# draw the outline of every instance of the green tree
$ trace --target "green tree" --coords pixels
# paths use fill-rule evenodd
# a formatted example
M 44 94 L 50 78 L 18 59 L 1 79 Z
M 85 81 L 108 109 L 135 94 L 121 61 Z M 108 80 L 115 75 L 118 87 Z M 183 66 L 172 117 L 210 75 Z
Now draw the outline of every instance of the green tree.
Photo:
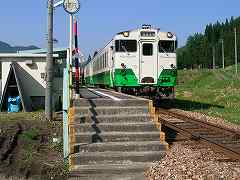
M 231 17 L 231 18 L 225 20 L 225 22 L 221 22 L 217 21 L 217 22 L 213 24 L 211 23 L 206 26 L 204 33 L 196 33 L 188 37 L 187 41 L 185 46 L 180 48 L 177 50 L 178 68 L 211 68 L 212 64 L 213 48 L 215 48 L 215 58 L 217 66 L 222 66 L 222 53 L 220 40 L 223 39 L 224 41 L 225 62 L 226 66 L 234 64 L 234 36 L 233 29 L 236 27 L 238 30 L 237 43 L 238 41 L 238 49 L 240 46 L 240 17 L 236 18 Z M 240 57 L 240 51 L 239 51 L 238 57 Z

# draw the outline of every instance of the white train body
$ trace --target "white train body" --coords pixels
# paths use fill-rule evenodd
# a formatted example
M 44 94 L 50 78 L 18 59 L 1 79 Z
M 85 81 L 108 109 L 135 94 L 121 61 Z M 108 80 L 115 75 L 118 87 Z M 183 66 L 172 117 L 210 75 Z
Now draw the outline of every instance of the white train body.
M 132 87 L 137 88 L 145 86 L 150 86 L 167 89 L 168 88 L 172 89 L 176 84 L 176 78 L 177 74 L 176 65 L 176 45 L 177 39 L 174 33 L 168 32 L 162 32 L 158 29 L 151 28 L 150 26 L 146 26 L 141 29 L 132 30 L 119 33 L 113 37 L 113 38 L 103 49 L 96 53 L 90 62 L 85 66 L 85 79 L 87 84 L 96 85 L 102 85 L 112 87 Z

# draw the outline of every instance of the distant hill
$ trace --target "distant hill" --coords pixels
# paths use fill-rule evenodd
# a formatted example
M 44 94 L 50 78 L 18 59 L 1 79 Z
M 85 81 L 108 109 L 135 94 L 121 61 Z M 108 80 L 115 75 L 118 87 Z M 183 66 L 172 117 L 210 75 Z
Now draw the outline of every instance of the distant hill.
M 39 47 L 31 45 L 32 46 L 12 46 L 4 42 L 0 41 L 0 53 L 16 53 L 18 51 L 28 50 L 39 49 Z M 1 78 L 1 62 L 0 64 L 0 80 Z
M 39 49 L 39 47 L 31 45 L 32 46 L 12 46 L 4 42 L 0 41 L 0 53 L 16 53 L 18 51 L 28 50 Z

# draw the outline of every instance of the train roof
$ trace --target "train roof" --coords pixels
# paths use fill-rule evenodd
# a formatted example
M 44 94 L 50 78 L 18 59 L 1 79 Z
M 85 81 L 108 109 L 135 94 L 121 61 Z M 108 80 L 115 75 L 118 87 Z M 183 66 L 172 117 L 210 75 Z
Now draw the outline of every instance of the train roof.
M 142 28 L 130 29 L 131 30 L 122 31 L 116 34 L 116 35 L 120 35 L 126 32 L 133 32 L 148 31 L 157 31 L 159 33 L 165 33 L 163 34 L 172 33 L 175 37 L 176 35 L 176 33 L 167 31 L 161 31 L 161 29 L 159 28 L 151 27 L 153 26 L 144 24 L 143 26 L 142 24 Z
M 168 39 L 168 37 L 175 37 L 174 41 L 175 39 L 176 41 L 176 33 L 167 31 L 165 32 L 161 31 L 160 28 L 155 28 L 150 25 L 145 24 L 140 28 L 139 28 L 123 31 L 120 32 L 115 34 L 114 37 L 119 36 L 117 35 L 122 35 L 127 32 L 129 33 L 133 33 L 134 32 L 138 33 L 142 31 L 157 31 L 158 35 L 166 36 L 166 39 Z M 97 54 L 101 53 L 101 52 L 108 44 L 112 42 L 114 38 L 112 38 L 104 47 L 100 49 L 95 51 L 93 54 L 92 59 L 86 63 L 86 65 L 92 61 Z

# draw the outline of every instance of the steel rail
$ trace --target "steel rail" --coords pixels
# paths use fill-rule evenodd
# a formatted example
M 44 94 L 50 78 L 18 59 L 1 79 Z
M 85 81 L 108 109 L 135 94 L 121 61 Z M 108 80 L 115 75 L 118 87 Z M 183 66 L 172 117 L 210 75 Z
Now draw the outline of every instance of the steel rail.
M 240 146 L 236 148 L 233 148 L 237 146 L 235 142 L 239 140 L 238 146 L 239 145 L 240 145 L 240 133 L 230 129 L 218 126 L 208 122 L 205 122 L 201 120 L 188 117 L 188 116 L 173 112 L 167 110 L 163 110 L 161 109 L 158 113 L 159 119 L 161 123 L 167 127 L 176 131 L 179 133 L 184 135 L 194 140 L 199 140 L 204 142 L 209 143 L 216 148 L 222 151 L 229 157 L 233 160 L 240 160 Z M 193 129 L 184 127 L 179 125 L 185 123 L 170 122 L 168 118 L 167 120 L 166 113 L 169 117 L 178 119 L 187 123 L 188 123 L 192 122 L 193 126 L 199 125 L 198 133 Z M 216 137 L 220 135 L 224 138 L 219 138 L 216 142 Z M 206 131 L 207 129 L 208 131 L 210 136 L 208 138 Z M 161 113 L 165 115 L 165 117 L 160 117 Z M 201 135 L 201 127 L 203 132 L 202 134 L 204 135 Z M 214 136 L 213 132 L 215 132 Z M 228 137 L 225 136 L 227 135 Z M 228 142 L 230 143 L 225 143 Z M 227 144 L 228 146 L 225 145 Z

